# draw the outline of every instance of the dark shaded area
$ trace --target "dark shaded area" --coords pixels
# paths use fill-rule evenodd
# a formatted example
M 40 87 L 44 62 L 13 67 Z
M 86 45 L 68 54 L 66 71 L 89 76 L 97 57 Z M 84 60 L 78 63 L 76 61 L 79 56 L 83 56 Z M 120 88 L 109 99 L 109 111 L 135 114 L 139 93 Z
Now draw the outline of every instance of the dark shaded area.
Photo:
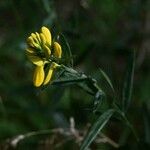
M 136 63 L 134 83 L 134 88 L 131 105 L 128 113 L 128 117 L 140 137 L 140 142 L 137 143 L 130 130 L 124 125 L 114 120 L 108 126 L 106 132 L 113 140 L 122 145 L 119 149 L 123 150 L 130 149 L 136 149 L 145 150 L 150 148 L 150 104 L 149 100 L 150 96 L 149 92 L 150 86 L 150 13 L 149 9 L 150 3 L 148 0 L 1 0 L 0 3 L 0 89 L 0 140 L 2 142 L 19 134 L 45 129 L 50 129 L 60 127 L 69 127 L 69 119 L 72 115 L 75 120 L 77 128 L 82 129 L 85 125 L 93 120 L 91 112 L 86 108 L 90 108 L 91 97 L 79 88 L 74 86 L 66 87 L 64 86 L 60 87 L 50 86 L 43 91 L 36 90 L 32 84 L 32 77 L 33 67 L 28 61 L 25 55 L 26 39 L 30 33 L 39 30 L 44 25 L 50 28 L 53 34 L 63 33 L 70 44 L 74 59 L 74 68 L 91 76 L 97 79 L 108 96 L 109 103 L 113 98 L 113 94 L 106 84 L 99 79 L 100 75 L 98 69 L 101 68 L 107 73 L 115 87 L 118 103 L 120 103 L 121 93 L 127 62 L 128 55 L 130 51 L 136 50 Z M 23 141 L 19 146 L 20 149 L 29 149 L 35 146 L 40 149 L 43 147 L 38 143 L 46 137 L 42 137 Z M 93 145 L 93 150 L 98 149 L 113 149 L 111 146 L 103 144 Z M 65 144 L 64 149 L 75 149 L 79 149 L 75 143 L 72 141 Z M 47 150 L 46 144 L 42 146 Z M 55 141 L 61 141 L 61 137 Z

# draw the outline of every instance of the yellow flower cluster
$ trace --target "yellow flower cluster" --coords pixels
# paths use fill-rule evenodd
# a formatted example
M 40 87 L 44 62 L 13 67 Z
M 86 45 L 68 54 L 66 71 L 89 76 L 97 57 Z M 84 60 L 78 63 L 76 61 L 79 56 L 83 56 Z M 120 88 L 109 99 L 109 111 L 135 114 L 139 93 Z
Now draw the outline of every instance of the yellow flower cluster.
M 48 28 L 44 27 L 41 28 L 41 33 L 37 33 L 37 32 L 31 34 L 27 39 L 27 44 L 28 46 L 26 50 L 27 56 L 30 61 L 35 65 L 36 65 L 33 77 L 33 80 L 34 86 L 39 87 L 39 86 L 48 84 L 51 80 L 53 73 L 54 69 L 60 65 L 56 62 L 61 58 L 62 54 L 62 50 L 61 47 L 59 43 L 55 41 L 52 41 L 51 33 Z M 47 73 L 45 70 L 46 63 L 48 67 L 49 66 Z

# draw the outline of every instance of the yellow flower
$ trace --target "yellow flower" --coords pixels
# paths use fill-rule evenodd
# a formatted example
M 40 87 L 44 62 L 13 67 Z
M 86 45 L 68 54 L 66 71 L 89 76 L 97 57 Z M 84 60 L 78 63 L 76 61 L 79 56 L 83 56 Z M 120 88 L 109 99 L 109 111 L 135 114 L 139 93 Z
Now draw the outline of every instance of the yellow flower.
M 56 41 L 52 42 L 51 32 L 50 32 L 48 28 L 44 27 L 41 28 L 41 33 L 37 33 L 37 32 L 31 34 L 27 39 L 27 43 L 28 47 L 27 46 L 26 52 L 28 59 L 36 66 L 33 77 L 33 82 L 34 86 L 39 87 L 39 86 L 48 84 L 51 80 L 54 70 L 54 69 L 58 67 L 58 61 L 61 57 L 62 56 L 62 52 L 61 45 L 57 42 Z M 50 66 L 48 71 L 46 75 L 45 72 L 45 65 L 47 64 L 51 64 L 47 66 Z

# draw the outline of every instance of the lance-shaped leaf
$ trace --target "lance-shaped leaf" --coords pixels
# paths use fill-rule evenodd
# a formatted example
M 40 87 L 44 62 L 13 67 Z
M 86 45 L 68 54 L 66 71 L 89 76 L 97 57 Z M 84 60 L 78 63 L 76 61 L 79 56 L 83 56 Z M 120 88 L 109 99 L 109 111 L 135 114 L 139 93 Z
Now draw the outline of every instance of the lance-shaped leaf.
M 115 91 L 112 83 L 110 79 L 106 73 L 101 69 L 100 68 L 100 72 L 101 74 L 107 82 L 111 88 L 113 92 Z
M 127 110 L 130 104 L 132 92 L 133 84 L 134 73 L 135 63 L 135 51 L 133 51 L 130 55 L 128 62 L 126 75 L 125 77 L 122 95 L 122 110 L 125 111 Z
M 101 115 L 93 125 L 83 141 L 82 146 L 81 144 L 80 150 L 87 150 L 88 147 L 100 132 L 107 123 L 111 117 L 113 115 L 114 111 L 113 109 L 110 109 L 108 110 Z

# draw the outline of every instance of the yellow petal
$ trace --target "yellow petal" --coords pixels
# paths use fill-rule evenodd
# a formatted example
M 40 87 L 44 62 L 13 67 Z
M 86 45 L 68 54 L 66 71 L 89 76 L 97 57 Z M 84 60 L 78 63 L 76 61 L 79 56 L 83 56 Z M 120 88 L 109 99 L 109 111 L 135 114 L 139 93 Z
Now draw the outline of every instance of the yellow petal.
M 27 38 L 27 44 L 30 46 L 34 47 L 34 43 L 33 45 L 34 41 L 33 38 L 31 36 Z
M 33 82 L 34 86 L 38 87 L 41 86 L 41 85 L 43 82 L 45 74 L 44 71 L 44 66 L 36 66 L 33 77 Z
M 60 44 L 56 42 L 54 42 L 54 56 L 58 58 L 61 58 L 62 52 L 62 50 Z
M 36 35 L 37 34 L 32 33 L 31 36 L 33 39 L 35 43 L 40 44 L 40 43 Z
M 26 50 L 27 54 L 35 54 L 35 49 L 30 47 L 31 48 L 27 48 Z
M 51 51 L 49 47 L 45 45 L 43 45 L 43 47 L 46 57 L 49 58 L 51 53 Z
M 46 44 L 46 39 L 43 33 L 40 33 L 40 38 L 42 42 L 43 46 L 44 45 Z
M 38 66 L 42 66 L 44 63 L 44 62 L 41 58 L 37 56 L 33 53 L 31 53 L 27 52 L 27 56 L 30 61 L 34 64 Z
M 37 33 L 35 33 L 37 38 L 40 43 L 41 43 L 41 41 L 39 33 L 35 32 Z
M 31 36 L 27 38 L 27 44 L 32 47 L 39 48 L 40 48 L 40 45 L 34 41 L 33 37 Z
M 44 85 L 48 84 L 50 82 L 55 68 L 59 66 L 57 63 L 52 62 L 52 63 L 46 77 L 43 84 Z
M 51 45 L 51 34 L 48 28 L 47 28 L 43 26 L 41 29 L 41 30 L 44 35 L 46 39 L 46 43 L 49 45 Z
M 44 81 L 43 85 L 45 85 L 49 83 L 52 77 L 53 73 L 54 70 L 51 68 L 50 68 Z
M 31 32 L 31 36 L 36 42 L 36 34 L 32 33 Z

